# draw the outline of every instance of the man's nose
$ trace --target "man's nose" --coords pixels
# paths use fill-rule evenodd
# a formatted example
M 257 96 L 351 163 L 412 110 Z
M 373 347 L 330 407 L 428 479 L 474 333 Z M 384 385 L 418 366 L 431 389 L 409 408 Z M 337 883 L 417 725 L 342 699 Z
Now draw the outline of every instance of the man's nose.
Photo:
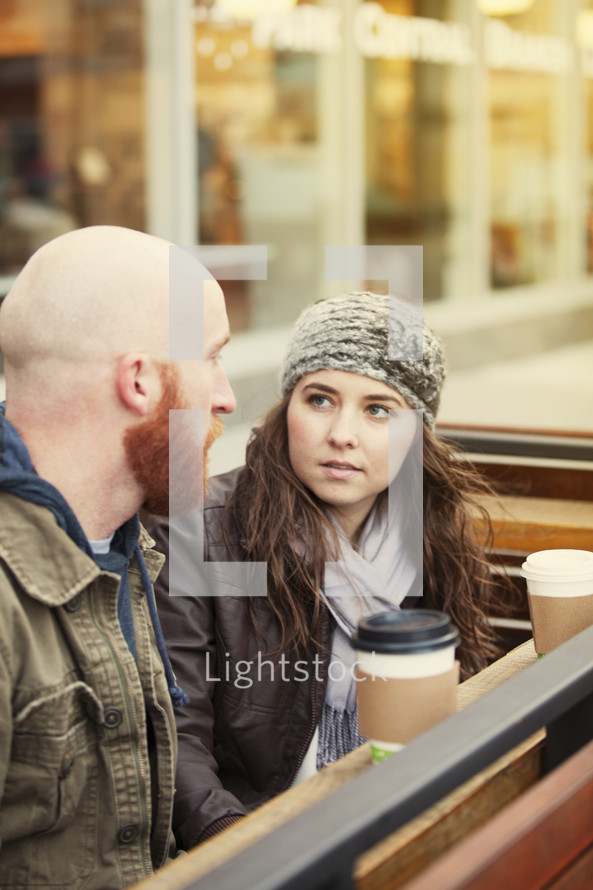
M 227 414 L 231 413 L 235 410 L 237 405 L 235 396 L 225 370 L 221 369 L 217 378 L 213 401 L 212 413 L 217 414 Z

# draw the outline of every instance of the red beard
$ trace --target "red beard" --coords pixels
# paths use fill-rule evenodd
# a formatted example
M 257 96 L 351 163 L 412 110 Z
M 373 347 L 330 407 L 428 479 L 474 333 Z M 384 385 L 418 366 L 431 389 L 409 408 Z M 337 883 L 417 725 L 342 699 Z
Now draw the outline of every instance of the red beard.
M 170 435 L 169 410 L 186 409 L 186 404 L 181 394 L 178 377 L 173 368 L 167 367 L 161 371 L 162 395 L 158 405 L 149 418 L 128 428 L 125 433 L 123 443 L 130 467 L 136 480 L 141 486 L 145 494 L 143 507 L 149 512 L 168 517 L 170 510 L 170 503 L 176 514 L 198 507 L 206 494 L 207 482 L 208 451 L 214 441 L 224 430 L 224 424 L 218 416 L 212 417 L 205 436 L 201 436 L 194 423 L 196 414 L 192 412 L 175 418 L 173 424 L 171 463 L 174 468 L 172 487 L 170 483 Z

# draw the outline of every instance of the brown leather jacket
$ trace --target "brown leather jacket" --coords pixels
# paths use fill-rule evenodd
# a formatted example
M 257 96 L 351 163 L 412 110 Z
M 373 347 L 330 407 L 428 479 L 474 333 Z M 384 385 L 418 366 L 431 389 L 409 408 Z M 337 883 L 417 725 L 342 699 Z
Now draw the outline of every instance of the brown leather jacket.
M 320 635 L 320 648 L 312 650 L 308 659 L 299 661 L 287 654 L 284 664 L 276 665 L 273 672 L 249 625 L 246 597 L 168 596 L 168 560 L 155 586 L 160 617 L 171 661 L 180 686 L 189 694 L 190 704 L 177 712 L 179 754 L 173 824 L 179 846 L 187 850 L 290 786 L 314 734 L 324 697 L 331 632 L 330 613 L 324 612 Z M 240 469 L 213 479 L 204 510 L 206 529 L 206 559 L 221 561 L 240 559 L 240 530 L 229 528 L 231 547 L 227 549 L 222 536 L 222 511 L 227 498 L 235 485 Z M 265 597 L 254 598 L 258 612 L 258 625 L 265 630 L 267 651 L 273 651 L 279 645 L 279 632 Z M 149 529 L 158 550 L 168 555 L 169 525 L 163 520 L 150 522 Z

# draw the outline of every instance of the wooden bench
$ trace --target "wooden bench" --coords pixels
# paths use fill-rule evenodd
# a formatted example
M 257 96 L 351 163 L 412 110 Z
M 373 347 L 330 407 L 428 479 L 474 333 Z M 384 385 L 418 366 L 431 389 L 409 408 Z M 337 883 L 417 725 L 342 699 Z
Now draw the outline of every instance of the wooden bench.
M 501 587 L 489 617 L 500 630 L 503 646 L 506 651 L 531 637 L 532 633 L 527 598 L 526 583 L 520 574 L 520 568 L 528 554 L 538 550 L 562 548 L 593 550 L 593 503 L 583 501 L 510 495 L 506 496 L 481 496 L 480 502 L 490 515 L 493 533 L 493 545 L 490 551 L 490 557 L 494 565 L 508 576 L 513 586 L 513 594 Z M 483 520 L 478 516 L 476 523 L 479 534 L 486 535 Z
M 484 504 L 491 511 L 494 523 L 495 549 L 524 552 L 551 547 L 566 547 L 592 549 L 593 531 L 592 521 L 593 505 L 593 433 L 579 432 L 555 432 L 538 430 L 484 429 L 469 426 L 457 427 L 437 425 L 437 433 L 452 444 L 460 461 L 469 460 L 500 497 L 493 499 L 486 498 Z
M 495 608 L 489 617 L 500 630 L 502 645 L 508 650 L 531 636 L 525 582 L 520 575 L 520 566 L 528 554 L 537 550 L 563 548 L 593 550 L 593 434 L 584 432 L 568 432 L 560 433 L 541 430 L 482 429 L 469 426 L 452 428 L 440 425 L 437 432 L 456 446 L 460 460 L 469 459 L 498 495 L 478 498 L 492 519 L 493 540 L 491 546 L 491 558 L 511 579 L 514 590 L 513 597 L 502 587 L 499 593 L 500 608 Z M 485 535 L 484 523 L 477 516 L 476 521 L 479 534 Z
M 405 890 L 537 890 L 584 890 L 593 886 L 593 742 L 591 742 L 470 836 L 428 868 L 418 877 L 404 885 Z
M 537 550 L 561 548 L 593 550 L 593 503 L 584 501 L 520 496 L 483 496 L 480 501 L 490 514 L 494 535 L 494 551 L 516 553 L 522 556 Z

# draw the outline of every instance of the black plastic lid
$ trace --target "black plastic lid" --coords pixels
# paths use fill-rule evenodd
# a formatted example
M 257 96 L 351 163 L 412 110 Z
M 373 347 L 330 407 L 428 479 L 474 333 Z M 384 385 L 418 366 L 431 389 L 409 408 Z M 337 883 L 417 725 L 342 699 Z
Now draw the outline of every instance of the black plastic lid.
M 445 613 L 434 610 L 403 610 L 376 613 L 360 620 L 357 631 L 352 638 L 352 645 L 357 649 L 363 651 L 372 651 L 393 654 L 402 654 L 435 650 L 459 644 L 459 633 Z

